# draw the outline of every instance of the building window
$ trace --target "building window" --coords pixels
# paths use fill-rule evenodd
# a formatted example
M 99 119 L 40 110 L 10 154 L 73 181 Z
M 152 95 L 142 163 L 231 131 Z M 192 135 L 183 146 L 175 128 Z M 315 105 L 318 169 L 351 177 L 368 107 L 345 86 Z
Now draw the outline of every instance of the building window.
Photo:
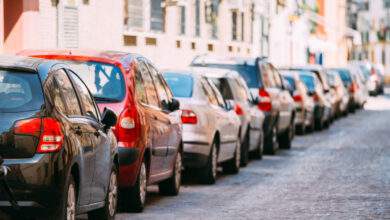
M 179 27 L 180 29 L 179 34 L 184 35 L 185 35 L 186 29 L 186 8 L 184 6 L 180 6 L 179 8 L 180 16 Z
M 232 40 L 237 40 L 237 11 L 232 11 Z
M 200 0 L 196 0 L 195 3 L 195 36 L 199 37 L 200 35 Z
M 161 7 L 162 3 L 162 0 L 151 0 L 150 9 L 150 30 L 155 31 L 159 31 L 163 32 L 164 30 L 164 23 L 165 25 L 164 19 L 165 15 L 165 11 L 163 7 Z
M 143 13 L 143 1 L 137 0 L 125 0 L 125 15 L 124 22 L 125 26 L 129 29 L 142 29 L 143 27 L 144 20 Z
M 244 41 L 245 39 L 244 30 L 245 32 L 245 17 L 243 11 L 241 14 L 241 41 Z

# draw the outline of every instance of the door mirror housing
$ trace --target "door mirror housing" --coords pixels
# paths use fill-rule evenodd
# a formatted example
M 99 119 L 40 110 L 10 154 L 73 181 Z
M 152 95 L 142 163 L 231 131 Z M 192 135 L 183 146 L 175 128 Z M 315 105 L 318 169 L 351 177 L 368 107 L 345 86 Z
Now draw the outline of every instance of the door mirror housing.
M 107 108 L 105 108 L 103 112 L 102 117 L 101 123 L 104 125 L 104 129 L 107 130 L 116 125 L 117 121 L 117 116 L 111 109 Z
M 170 103 L 169 108 L 171 112 L 176 111 L 180 109 L 180 102 L 176 99 L 173 98 L 171 102 Z

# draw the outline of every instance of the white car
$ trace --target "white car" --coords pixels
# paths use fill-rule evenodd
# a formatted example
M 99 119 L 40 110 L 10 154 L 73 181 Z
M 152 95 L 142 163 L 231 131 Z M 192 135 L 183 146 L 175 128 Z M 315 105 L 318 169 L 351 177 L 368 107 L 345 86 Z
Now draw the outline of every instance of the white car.
M 238 173 L 240 168 L 241 148 L 241 143 L 239 137 L 240 119 L 236 114 L 232 106 L 228 105 L 215 87 L 213 87 L 210 81 L 198 74 L 194 74 L 190 71 L 173 70 L 171 71 L 165 71 L 163 75 L 167 83 L 170 87 L 176 99 L 179 100 L 182 113 L 181 117 L 183 125 L 183 162 L 185 168 L 194 168 L 198 170 L 200 175 L 200 179 L 203 183 L 212 184 L 216 181 L 218 165 L 222 165 L 224 172 L 231 173 Z
M 263 126 L 265 115 L 257 106 L 249 91 L 249 89 L 240 74 L 235 71 L 227 69 L 202 67 L 194 67 L 193 70 L 198 73 L 210 79 L 218 89 L 222 95 L 224 99 L 231 103 L 234 107 L 235 112 L 239 117 L 241 121 L 240 131 L 241 149 L 241 166 L 246 166 L 248 162 L 250 154 L 253 154 L 255 158 L 261 158 L 263 151 Z

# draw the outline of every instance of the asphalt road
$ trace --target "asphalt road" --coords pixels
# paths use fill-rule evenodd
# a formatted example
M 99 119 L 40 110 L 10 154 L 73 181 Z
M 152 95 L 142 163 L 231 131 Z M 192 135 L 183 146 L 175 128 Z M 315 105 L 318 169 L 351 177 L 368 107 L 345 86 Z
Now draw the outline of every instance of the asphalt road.
M 120 213 L 116 218 L 121 220 L 134 219 L 390 219 L 390 95 L 370 99 L 365 109 L 335 122 L 330 129 L 308 135 L 296 137 L 291 150 L 279 151 L 276 156 L 266 156 L 260 161 L 253 161 L 237 175 L 231 176 L 221 174 L 216 184 L 211 186 L 198 184 L 189 174 L 178 197 L 165 197 L 158 194 L 156 188 L 150 187 L 146 209 L 140 214 Z

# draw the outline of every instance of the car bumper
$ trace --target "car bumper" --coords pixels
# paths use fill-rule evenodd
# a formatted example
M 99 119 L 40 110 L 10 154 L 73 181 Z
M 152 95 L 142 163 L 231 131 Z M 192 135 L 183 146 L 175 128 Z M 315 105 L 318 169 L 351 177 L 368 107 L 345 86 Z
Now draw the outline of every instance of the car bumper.
M 137 178 L 138 170 L 140 162 L 141 149 L 140 148 L 132 147 L 122 147 L 118 146 L 119 166 L 119 173 L 118 184 L 120 188 L 125 188 L 130 187 L 134 185 Z
M 211 144 L 205 141 L 184 141 L 183 144 L 183 163 L 185 167 L 197 168 L 205 166 L 207 162 L 209 154 L 210 154 L 210 146 Z
M 33 211 L 37 208 L 42 208 L 49 212 L 58 210 L 62 196 L 62 190 L 64 185 L 64 181 L 61 177 L 66 176 L 61 174 L 61 171 L 57 170 L 57 163 L 52 161 L 57 159 L 53 154 L 37 154 L 33 157 L 28 159 L 17 159 L 7 160 L 6 158 L 4 165 L 10 168 L 10 171 L 6 178 L 8 184 L 18 205 L 22 208 L 32 208 Z M 7 207 L 11 208 L 11 204 L 8 202 L 8 198 L 3 191 L 0 194 L 0 207 Z M 56 164 L 54 168 L 52 164 Z

